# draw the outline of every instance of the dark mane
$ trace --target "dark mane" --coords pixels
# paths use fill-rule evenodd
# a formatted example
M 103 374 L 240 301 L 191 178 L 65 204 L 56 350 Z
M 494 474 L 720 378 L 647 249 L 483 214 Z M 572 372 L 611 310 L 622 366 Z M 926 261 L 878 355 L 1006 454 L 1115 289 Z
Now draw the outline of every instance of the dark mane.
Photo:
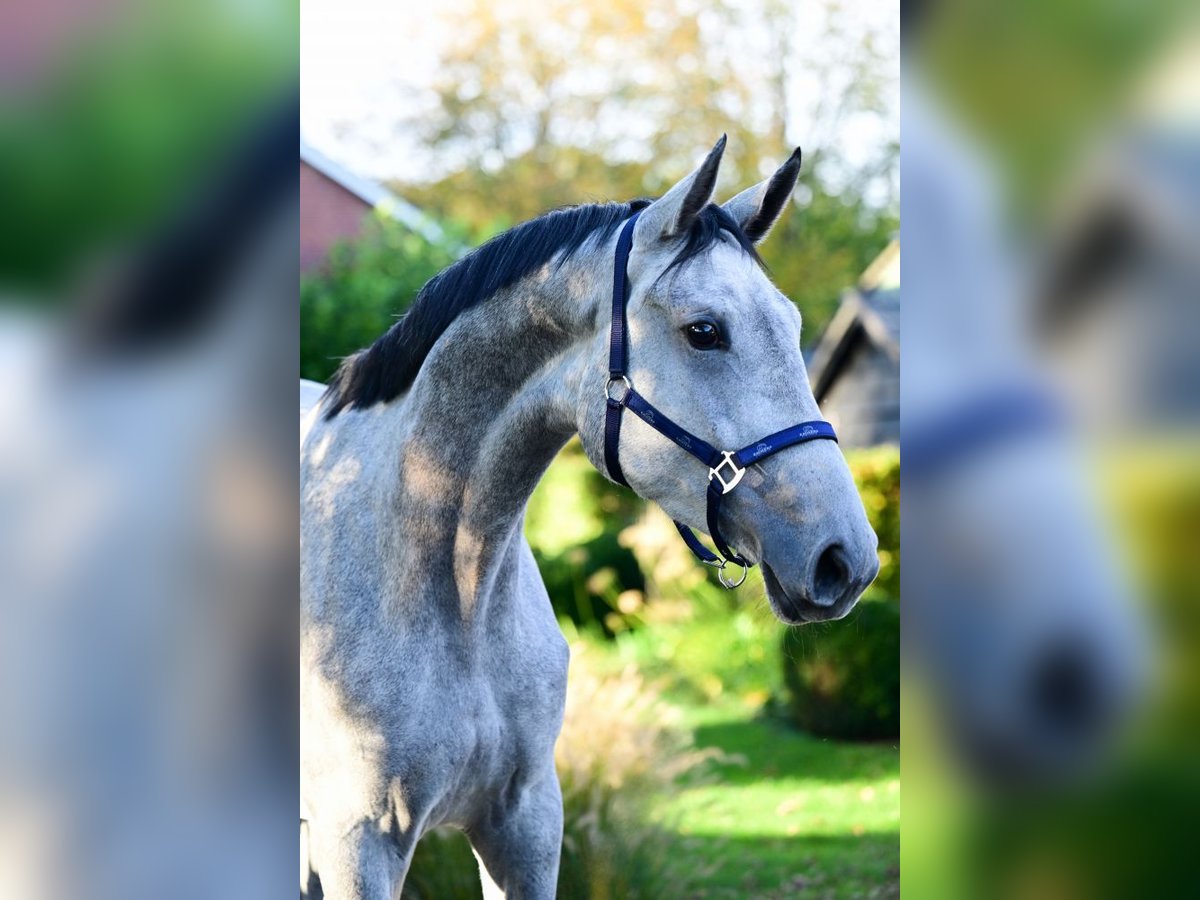
M 345 408 L 362 409 L 397 398 L 410 387 L 431 349 L 447 328 L 461 314 L 502 289 L 511 286 L 561 252 L 560 266 L 594 233 L 607 233 L 651 201 L 638 200 L 627 203 L 589 204 L 555 210 L 494 237 L 435 276 L 421 289 L 408 312 L 371 346 L 346 358 L 328 384 L 326 418 L 332 418 Z M 725 231 L 761 265 L 753 244 L 729 213 L 716 205 L 708 205 L 696 219 L 684 245 L 671 264 L 671 269 L 706 251 Z

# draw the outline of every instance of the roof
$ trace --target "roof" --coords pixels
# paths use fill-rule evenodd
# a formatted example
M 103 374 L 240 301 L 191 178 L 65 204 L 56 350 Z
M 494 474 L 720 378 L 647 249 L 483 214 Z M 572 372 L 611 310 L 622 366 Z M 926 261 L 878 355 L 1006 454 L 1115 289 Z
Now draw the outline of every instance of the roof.
M 893 240 L 865 271 L 857 286 L 843 293 L 840 306 L 811 353 L 808 368 L 815 397 L 820 403 L 846 360 L 855 340 L 862 336 L 881 349 L 899 365 L 900 354 L 900 253 L 898 240 Z
M 450 244 L 449 240 L 437 222 L 410 203 L 398 197 L 379 183 L 356 174 L 333 160 L 300 138 L 300 160 L 307 164 L 361 200 L 371 208 L 388 215 L 431 243 L 444 246 Z

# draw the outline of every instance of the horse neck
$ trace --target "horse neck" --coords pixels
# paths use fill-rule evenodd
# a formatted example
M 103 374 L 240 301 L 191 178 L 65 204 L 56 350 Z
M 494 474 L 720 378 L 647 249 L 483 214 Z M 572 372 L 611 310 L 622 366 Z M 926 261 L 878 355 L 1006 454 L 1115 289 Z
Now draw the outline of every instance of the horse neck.
M 436 344 L 405 399 L 392 407 L 401 432 L 399 466 L 386 515 L 398 516 L 399 576 L 405 584 L 398 596 L 434 597 L 456 621 L 485 621 L 495 612 L 484 608 L 515 579 L 526 502 L 552 459 L 576 430 L 577 397 L 588 372 L 585 349 L 596 340 L 598 300 L 607 276 L 596 254 L 581 254 L 558 270 L 550 266 L 462 314 Z

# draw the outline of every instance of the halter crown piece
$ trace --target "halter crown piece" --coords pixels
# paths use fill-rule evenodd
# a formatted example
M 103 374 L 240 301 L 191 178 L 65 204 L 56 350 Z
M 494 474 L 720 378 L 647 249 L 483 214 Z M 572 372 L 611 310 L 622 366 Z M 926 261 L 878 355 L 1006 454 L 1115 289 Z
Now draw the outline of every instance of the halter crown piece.
M 837 440 L 835 432 L 830 423 L 820 420 L 803 422 L 760 439 L 737 451 L 720 451 L 674 422 L 635 391 L 627 372 L 628 351 L 626 309 L 630 288 L 627 267 L 638 211 L 626 221 L 619 236 L 615 254 L 609 369 L 605 390 L 607 405 L 605 425 L 605 464 L 611 477 L 624 486 L 629 486 L 619 463 L 619 440 L 623 411 L 627 408 L 653 428 L 708 466 L 707 517 L 708 532 L 721 555 L 714 553 L 701 543 L 693 531 L 678 521 L 674 523 L 686 544 L 701 562 L 717 569 L 720 582 L 727 588 L 737 587 L 744 581 L 751 564 L 731 548 L 721 535 L 719 521 L 722 499 L 740 483 L 747 467 L 791 446 L 819 439 Z M 736 581 L 726 575 L 725 571 L 730 562 L 743 570 Z

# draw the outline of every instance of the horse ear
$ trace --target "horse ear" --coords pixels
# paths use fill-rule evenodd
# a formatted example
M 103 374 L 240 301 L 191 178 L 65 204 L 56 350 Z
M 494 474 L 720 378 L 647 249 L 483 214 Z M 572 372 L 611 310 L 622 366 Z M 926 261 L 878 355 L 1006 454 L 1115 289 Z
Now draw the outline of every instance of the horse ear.
M 671 188 L 668 192 L 648 206 L 642 213 L 636 227 L 636 237 L 654 239 L 669 239 L 686 233 L 703 208 L 711 202 L 723 153 L 728 139 L 724 133 L 698 168 Z
M 765 238 L 787 204 L 795 187 L 801 167 L 801 149 L 797 147 L 787 161 L 768 179 L 740 193 L 723 205 L 723 209 L 736 220 L 753 243 L 758 244 Z

